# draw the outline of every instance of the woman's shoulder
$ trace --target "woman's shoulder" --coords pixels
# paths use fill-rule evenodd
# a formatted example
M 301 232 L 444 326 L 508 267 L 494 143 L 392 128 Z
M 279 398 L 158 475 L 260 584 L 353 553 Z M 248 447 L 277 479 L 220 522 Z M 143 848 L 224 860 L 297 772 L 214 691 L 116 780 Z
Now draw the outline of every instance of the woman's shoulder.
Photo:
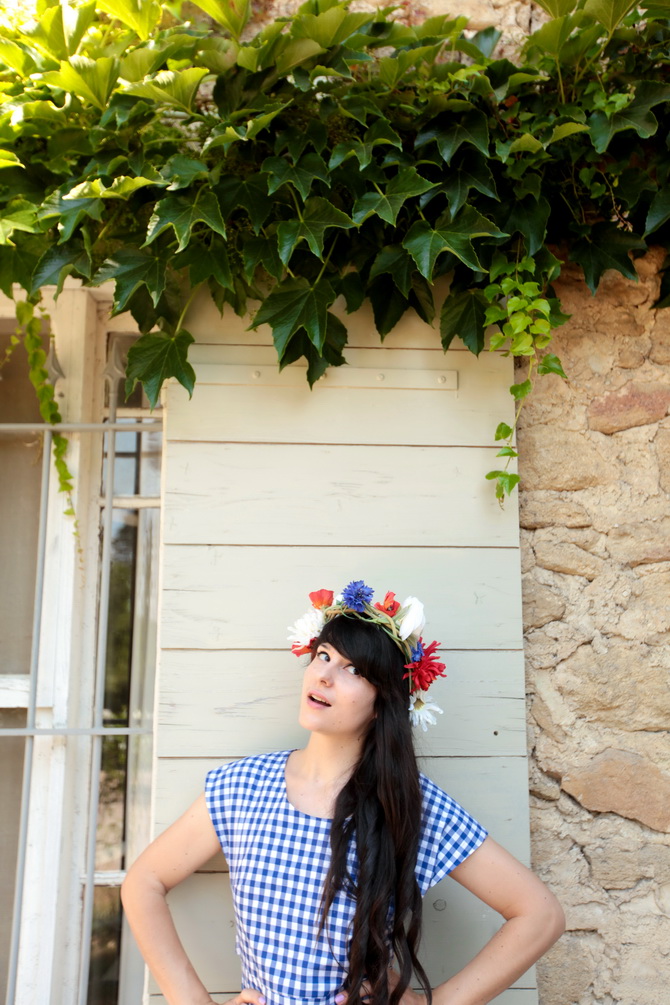
M 279 774 L 283 777 L 283 772 L 290 750 L 286 750 L 253 755 L 226 762 L 208 772 L 207 779 L 207 786 L 216 786 L 227 783 L 235 784 L 243 781 L 252 783 Z
M 449 794 L 424 774 L 419 773 L 423 804 L 423 830 L 441 826 L 445 821 L 468 820 L 473 819 L 465 808 Z

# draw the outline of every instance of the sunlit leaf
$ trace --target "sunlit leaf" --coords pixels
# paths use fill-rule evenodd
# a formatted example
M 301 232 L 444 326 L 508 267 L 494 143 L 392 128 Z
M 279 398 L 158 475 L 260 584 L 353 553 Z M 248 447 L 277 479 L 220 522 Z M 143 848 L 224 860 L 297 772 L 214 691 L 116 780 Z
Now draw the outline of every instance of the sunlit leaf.
M 142 177 L 117 176 L 109 186 L 105 186 L 104 182 L 99 178 L 81 183 L 73 187 L 67 195 L 63 196 L 63 201 L 86 199 L 117 199 L 128 200 L 138 189 L 158 184 L 155 180 Z
M 92 0 L 79 6 L 67 3 L 53 5 L 42 11 L 35 22 L 21 26 L 21 34 L 27 38 L 47 56 L 57 61 L 66 59 L 75 54 L 84 35 L 95 17 L 96 3 Z
M 429 181 L 420 176 L 414 167 L 402 168 L 394 178 L 388 183 L 383 191 L 368 192 L 358 199 L 354 205 L 352 216 L 355 223 L 359 224 L 371 214 L 375 214 L 390 224 L 395 225 L 397 220 L 397 216 L 407 199 L 420 195 L 436 187 L 438 183 Z
M 160 20 L 162 12 L 159 0 L 97 0 L 97 6 L 130 28 L 143 40 L 147 39 Z
M 249 19 L 251 10 L 250 0 L 194 0 L 194 3 L 214 20 L 228 31 L 237 41 Z
M 298 36 L 311 39 L 324 49 L 343 42 L 371 19 L 370 14 L 349 12 L 339 5 L 316 15 L 310 14 L 305 15 L 298 24 L 297 30 Z
M 82 56 L 72 56 L 69 61 L 61 61 L 60 70 L 47 72 L 43 78 L 48 84 L 74 93 L 103 111 L 106 107 L 109 97 L 117 82 L 119 71 L 119 61 L 111 57 L 101 57 L 95 60 Z
M 586 0 L 584 11 L 604 26 L 610 35 L 624 18 L 636 5 L 636 0 Z
M 209 71 L 199 66 L 178 71 L 172 70 L 159 71 L 152 80 L 124 87 L 124 93 L 146 98 L 160 104 L 167 104 L 187 112 L 193 112 L 193 104 L 200 84 Z
M 0 211 L 0 245 L 13 245 L 12 236 L 16 231 L 34 233 L 39 230 L 37 215 L 37 206 L 25 200 L 16 199 Z
M 36 70 L 36 65 L 35 61 L 26 49 L 10 39 L 5 38 L 0 40 L 0 63 L 13 70 L 21 77 L 26 77 Z

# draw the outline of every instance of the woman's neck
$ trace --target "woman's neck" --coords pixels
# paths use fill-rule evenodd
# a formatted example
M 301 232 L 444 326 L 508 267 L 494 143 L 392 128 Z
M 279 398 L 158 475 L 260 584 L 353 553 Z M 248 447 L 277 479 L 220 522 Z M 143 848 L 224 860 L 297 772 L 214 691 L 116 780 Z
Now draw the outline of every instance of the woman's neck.
M 289 800 L 296 808 L 306 813 L 323 817 L 332 817 L 337 796 L 348 780 L 360 757 L 361 745 L 359 741 L 349 742 L 339 738 L 334 738 L 312 733 L 306 747 L 291 754 L 286 765 L 286 787 Z

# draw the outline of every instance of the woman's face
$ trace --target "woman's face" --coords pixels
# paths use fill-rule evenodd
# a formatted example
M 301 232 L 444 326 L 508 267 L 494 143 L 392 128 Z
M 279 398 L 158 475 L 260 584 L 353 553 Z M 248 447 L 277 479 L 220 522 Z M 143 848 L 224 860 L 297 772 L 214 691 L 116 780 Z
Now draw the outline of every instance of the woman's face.
M 299 720 L 301 726 L 311 731 L 359 739 L 363 737 L 374 716 L 376 689 L 369 681 L 359 674 L 355 666 L 330 644 L 325 642 L 320 644 L 313 659 L 305 670 L 301 700 Z

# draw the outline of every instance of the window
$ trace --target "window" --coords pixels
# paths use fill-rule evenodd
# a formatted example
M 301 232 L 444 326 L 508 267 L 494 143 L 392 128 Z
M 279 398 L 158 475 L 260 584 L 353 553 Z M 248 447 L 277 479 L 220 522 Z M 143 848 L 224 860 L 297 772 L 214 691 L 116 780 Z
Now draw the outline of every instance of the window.
M 0 525 L 0 556 L 12 575 L 4 577 L 1 628 L 7 654 L 0 683 L 0 755 L 11 770 L 3 771 L 0 792 L 5 810 L 1 827 L 5 848 L 0 883 L 9 904 L 16 889 L 14 912 L 0 919 L 0 973 L 8 976 L 3 991 L 12 1005 L 40 1002 L 62 1005 L 125 1005 L 140 999 L 144 968 L 121 916 L 119 888 L 127 864 L 149 840 L 161 453 L 160 410 L 151 414 L 140 390 L 129 402 L 123 401 L 123 358 L 134 336 L 106 332 L 106 308 L 99 313 L 91 291 L 66 289 L 52 312 L 65 379 L 57 388 L 66 430 L 71 437 L 68 461 L 74 474 L 77 526 L 65 515 L 48 452 L 50 431 L 43 432 L 19 354 L 3 372 L 0 448 L 4 470 L 13 472 L 0 489 L 6 517 Z M 10 333 L 12 303 L 0 300 L 0 335 Z

